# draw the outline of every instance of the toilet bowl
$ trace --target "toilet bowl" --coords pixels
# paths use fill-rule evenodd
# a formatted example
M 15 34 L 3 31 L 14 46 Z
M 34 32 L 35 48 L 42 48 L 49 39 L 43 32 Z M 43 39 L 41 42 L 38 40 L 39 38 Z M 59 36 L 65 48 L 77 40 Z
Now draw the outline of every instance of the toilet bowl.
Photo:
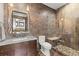
M 39 36 L 39 43 L 41 46 L 41 51 L 44 55 L 49 56 L 50 56 L 50 52 L 52 45 L 50 43 L 46 42 L 45 41 L 45 36 Z
M 43 46 L 47 49 L 51 49 L 51 44 L 47 43 L 49 42 L 45 42 L 41 44 Z

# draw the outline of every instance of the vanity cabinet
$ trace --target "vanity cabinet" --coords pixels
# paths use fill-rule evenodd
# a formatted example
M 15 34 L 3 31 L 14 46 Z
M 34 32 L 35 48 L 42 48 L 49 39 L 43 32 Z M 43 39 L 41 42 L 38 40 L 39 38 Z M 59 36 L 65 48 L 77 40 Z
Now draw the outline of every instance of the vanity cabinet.
M 33 41 L 28 41 L 24 42 L 11 44 L 7 45 L 0 46 L 0 56 L 37 56 L 38 55 L 37 46 L 37 41 L 35 40 L 31 40 Z

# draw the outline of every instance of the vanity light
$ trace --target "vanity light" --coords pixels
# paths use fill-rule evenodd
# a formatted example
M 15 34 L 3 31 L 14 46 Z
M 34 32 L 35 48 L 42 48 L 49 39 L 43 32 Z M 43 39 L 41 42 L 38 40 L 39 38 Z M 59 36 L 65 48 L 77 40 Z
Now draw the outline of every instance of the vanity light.
M 64 21 L 63 16 L 60 20 L 60 24 L 62 25 L 63 23 L 63 19 Z
M 61 21 L 63 21 L 63 18 L 61 18 Z
M 12 7 L 14 6 L 13 3 L 10 3 L 9 6 Z
M 29 11 L 30 7 L 29 9 L 29 5 L 28 4 L 26 10 Z

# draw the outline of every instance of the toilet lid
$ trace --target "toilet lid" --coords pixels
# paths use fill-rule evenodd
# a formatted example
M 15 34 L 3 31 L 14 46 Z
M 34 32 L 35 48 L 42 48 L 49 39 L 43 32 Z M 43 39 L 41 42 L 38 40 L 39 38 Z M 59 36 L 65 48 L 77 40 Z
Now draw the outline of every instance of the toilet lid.
M 45 42 L 44 41 L 43 46 L 50 48 L 51 48 L 51 44 L 47 42 Z

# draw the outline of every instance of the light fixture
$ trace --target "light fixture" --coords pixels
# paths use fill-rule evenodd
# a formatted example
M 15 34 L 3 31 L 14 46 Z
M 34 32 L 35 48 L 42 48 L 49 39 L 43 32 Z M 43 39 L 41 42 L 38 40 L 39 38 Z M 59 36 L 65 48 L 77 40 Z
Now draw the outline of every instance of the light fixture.
M 9 6 L 12 7 L 14 6 L 13 3 L 10 3 Z
M 61 21 L 63 21 L 63 18 L 61 18 Z
M 27 5 L 26 10 L 29 11 L 30 10 L 29 5 Z

